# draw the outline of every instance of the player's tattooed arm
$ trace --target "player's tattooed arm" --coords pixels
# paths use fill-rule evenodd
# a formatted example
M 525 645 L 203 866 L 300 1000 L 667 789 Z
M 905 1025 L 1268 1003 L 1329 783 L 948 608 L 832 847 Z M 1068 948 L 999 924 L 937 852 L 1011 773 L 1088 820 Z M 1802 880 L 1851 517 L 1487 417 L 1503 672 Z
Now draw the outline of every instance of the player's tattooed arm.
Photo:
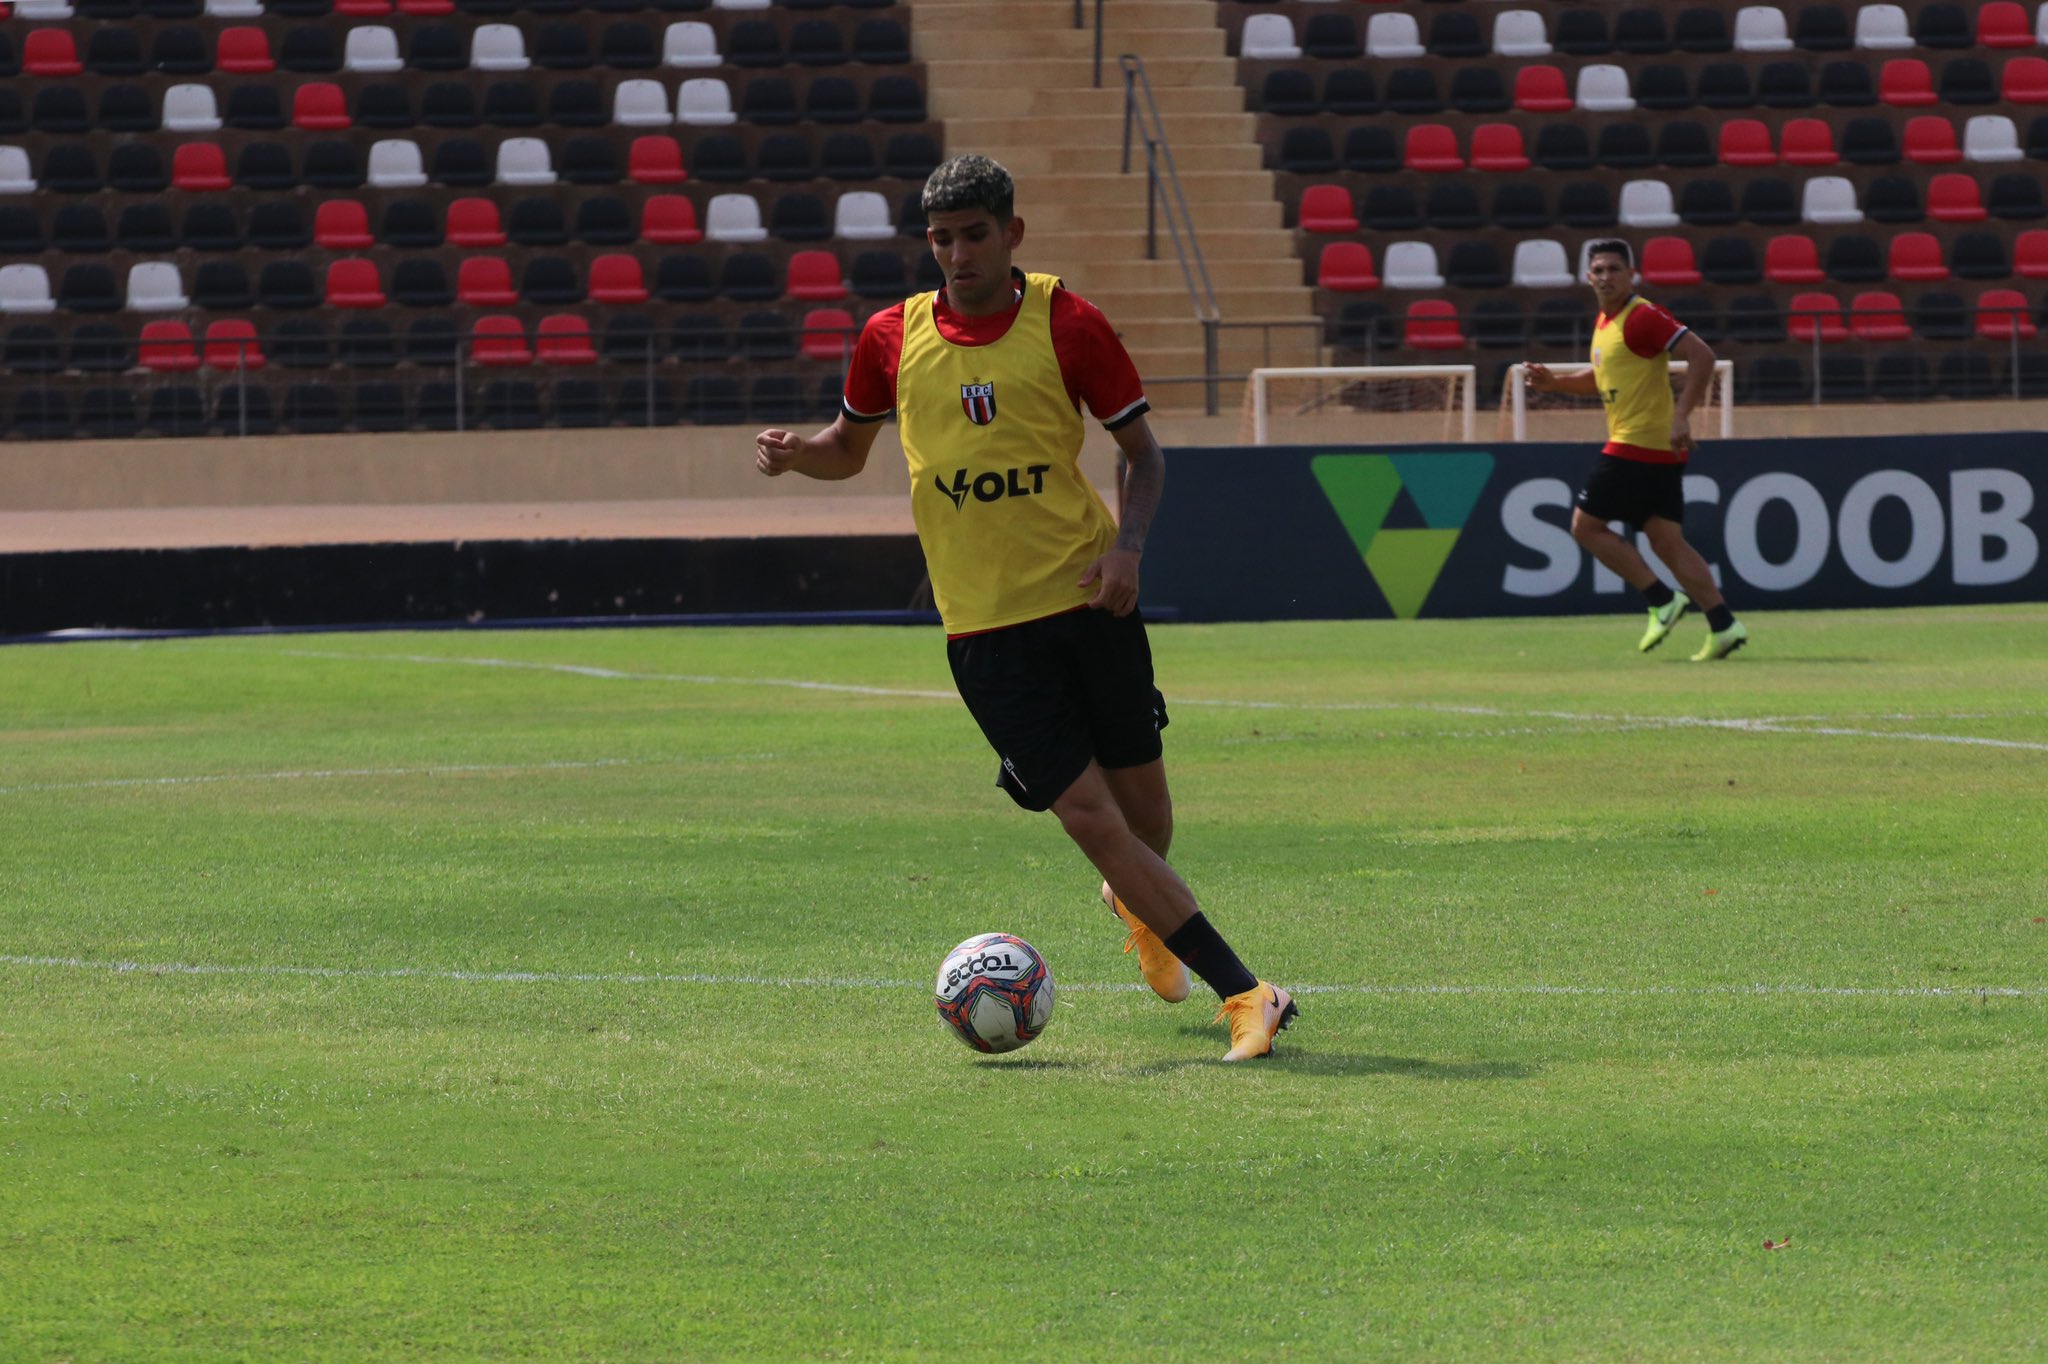
M 1165 472 L 1164 454 L 1144 417 L 1140 417 L 1112 432 L 1127 463 L 1120 491 L 1119 527 L 1115 548 L 1134 554 L 1141 554 L 1164 488 Z

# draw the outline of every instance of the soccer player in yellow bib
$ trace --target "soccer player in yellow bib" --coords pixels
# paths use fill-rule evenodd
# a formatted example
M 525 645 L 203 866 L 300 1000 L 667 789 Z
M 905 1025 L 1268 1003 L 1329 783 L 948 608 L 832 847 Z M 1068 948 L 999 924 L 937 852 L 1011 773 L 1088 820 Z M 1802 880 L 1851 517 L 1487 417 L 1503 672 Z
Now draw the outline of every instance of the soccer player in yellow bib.
M 869 318 L 853 351 L 839 416 L 812 437 L 774 428 L 757 435 L 755 461 L 760 473 L 843 480 L 862 471 L 882 420 L 895 412 L 909 467 L 915 523 L 925 555 L 957 689 L 999 758 L 997 784 L 1022 808 L 1051 812 L 1103 878 L 1102 897 L 1124 923 L 1148 984 L 1169 1003 L 1188 997 L 1191 971 L 1216 992 L 1232 1035 L 1226 1062 L 1264 1056 L 1298 1011 L 1289 993 L 1253 975 L 1209 922 L 1188 886 L 1166 861 L 1174 824 L 1159 732 L 1168 722 L 1138 604 L 1140 556 L 1163 488 L 1164 456 L 1144 416 L 1149 409 L 1135 367 L 1105 317 L 1050 275 L 1021 273 L 1011 263 L 1025 235 L 1009 173 L 987 157 L 964 154 L 937 167 L 922 191 L 928 239 L 946 283 Z M 1128 465 L 1115 519 L 1080 470 L 1083 404 L 1111 432 Z
M 1710 633 L 1692 661 L 1724 659 L 1747 642 L 1748 632 L 1726 604 L 1706 563 L 1683 536 L 1683 475 L 1694 441 L 1688 419 L 1709 389 L 1716 359 L 1711 347 L 1671 315 L 1634 292 L 1633 256 L 1627 242 L 1611 239 L 1591 244 L 1586 275 L 1601 310 L 1592 341 L 1590 369 L 1562 376 L 1535 362 L 1526 369 L 1535 390 L 1601 397 L 1610 437 L 1574 508 L 1570 533 L 1597 559 L 1645 597 L 1650 619 L 1637 647 L 1644 653 L 1656 648 L 1691 606 L 1705 613 Z M 1616 519 L 1638 528 L 1681 586 L 1677 593 L 1659 580 L 1633 542 L 1609 528 Z M 1668 363 L 1674 353 L 1687 363 L 1685 389 L 1673 399 Z

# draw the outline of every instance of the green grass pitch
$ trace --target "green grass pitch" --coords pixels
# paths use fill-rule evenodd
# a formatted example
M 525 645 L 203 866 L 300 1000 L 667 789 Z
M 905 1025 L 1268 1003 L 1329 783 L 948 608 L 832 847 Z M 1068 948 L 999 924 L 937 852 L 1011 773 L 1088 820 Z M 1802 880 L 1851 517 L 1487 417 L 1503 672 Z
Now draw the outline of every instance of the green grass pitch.
M 1691 666 L 1692 621 L 1652 657 L 1636 656 L 1637 613 L 1573 620 L 1154 627 L 1179 825 L 1174 861 L 1253 968 L 1296 989 L 1304 1013 L 1273 1060 L 1227 1067 L 1205 995 L 1173 1008 L 1143 992 L 1090 872 L 1050 818 L 1015 812 L 950 684 L 936 630 L 856 628 L 343 634 L 0 648 L 0 1357 L 10 1360 L 1148 1359 L 2040 1359 L 2048 1344 L 2048 607 L 1758 615 L 1751 648 L 1723 665 Z M 990 929 L 1026 936 L 1052 963 L 1061 999 L 1046 1035 L 1014 1056 L 981 1058 L 941 1032 L 927 991 L 945 949 Z

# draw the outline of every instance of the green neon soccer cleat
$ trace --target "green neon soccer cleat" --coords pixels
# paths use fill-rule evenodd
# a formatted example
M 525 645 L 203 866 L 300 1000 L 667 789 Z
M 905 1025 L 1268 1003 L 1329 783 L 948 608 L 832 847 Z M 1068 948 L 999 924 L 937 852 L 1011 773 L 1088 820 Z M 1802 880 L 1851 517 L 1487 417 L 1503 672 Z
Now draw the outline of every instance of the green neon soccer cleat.
M 1711 661 L 1725 658 L 1746 644 L 1749 634 L 1742 622 L 1737 620 L 1727 630 L 1711 632 L 1699 650 L 1690 659 L 1695 662 Z
M 1691 604 L 1690 599 L 1682 592 L 1674 592 L 1672 600 L 1663 606 L 1648 609 L 1648 624 L 1638 646 L 1640 652 L 1648 652 L 1659 646 L 1677 623 L 1687 612 Z

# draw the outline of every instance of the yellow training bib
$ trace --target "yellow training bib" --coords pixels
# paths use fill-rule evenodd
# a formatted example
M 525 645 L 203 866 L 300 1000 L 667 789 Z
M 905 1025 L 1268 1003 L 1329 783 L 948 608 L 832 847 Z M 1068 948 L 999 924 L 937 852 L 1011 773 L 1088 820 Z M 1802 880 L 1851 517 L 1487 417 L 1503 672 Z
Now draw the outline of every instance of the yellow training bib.
M 1606 414 L 1610 442 L 1663 451 L 1671 450 L 1671 427 L 1675 405 L 1671 387 L 1668 352 L 1662 351 L 1651 357 L 1641 357 L 1628 348 L 1624 336 L 1627 317 L 1646 301 L 1633 296 L 1620 312 L 1598 324 L 1592 340 L 1591 361 Z
M 950 635 L 977 632 L 1048 616 L 1085 604 L 1096 589 L 1077 586 L 1084 571 L 1115 542 L 1115 520 L 1078 466 L 1084 433 L 1080 413 L 1066 391 L 1051 336 L 1051 302 L 1056 276 L 1028 274 L 1018 314 L 1002 339 L 985 346 L 958 346 L 942 336 L 933 317 L 934 293 L 907 299 L 897 382 L 897 415 L 911 480 L 914 518 L 944 626 Z

